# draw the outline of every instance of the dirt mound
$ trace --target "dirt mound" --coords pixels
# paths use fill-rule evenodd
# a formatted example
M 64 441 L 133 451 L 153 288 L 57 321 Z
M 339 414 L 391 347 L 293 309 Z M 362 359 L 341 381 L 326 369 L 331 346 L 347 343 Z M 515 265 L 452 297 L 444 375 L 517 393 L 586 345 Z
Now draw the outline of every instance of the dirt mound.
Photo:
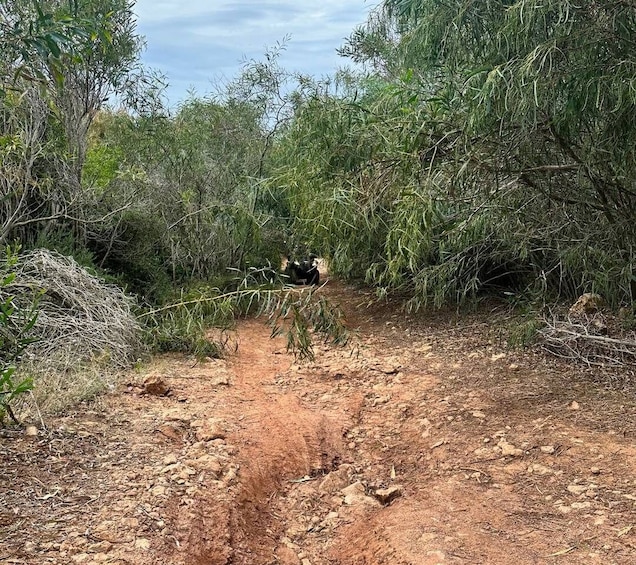
M 368 296 L 332 282 L 323 291 L 346 308 L 350 327 L 358 333 L 353 349 L 318 347 L 314 363 L 299 366 L 284 350 L 282 339 L 270 340 L 268 329 L 258 321 L 243 321 L 238 328 L 239 351 L 225 361 L 194 362 L 177 356 L 163 356 L 99 404 L 51 422 L 37 437 L 6 433 L 0 439 L 3 479 L 0 483 L 0 563 L 54 563 L 307 565 L 481 563 L 636 563 L 636 531 L 633 527 L 636 498 L 636 406 L 631 396 L 593 385 L 594 374 L 531 352 L 509 352 L 498 340 L 485 315 L 479 313 L 459 319 L 455 313 L 416 318 L 405 317 L 392 305 L 368 307 Z M 146 394 L 143 383 L 149 378 L 168 387 L 165 395 Z

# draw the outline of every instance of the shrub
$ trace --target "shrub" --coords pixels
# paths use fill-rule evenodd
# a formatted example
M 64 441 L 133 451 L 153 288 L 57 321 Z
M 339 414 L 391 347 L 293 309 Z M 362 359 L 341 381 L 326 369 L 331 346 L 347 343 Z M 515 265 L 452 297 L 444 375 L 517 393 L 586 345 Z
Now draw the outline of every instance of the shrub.
M 15 297 L 9 292 L 9 288 L 16 279 L 16 273 L 11 271 L 17 260 L 17 255 L 11 249 L 7 249 L 6 256 L 0 266 L 0 424 L 4 422 L 7 415 L 19 426 L 19 422 L 14 413 L 10 404 L 19 396 L 32 390 L 33 382 L 30 377 L 19 378 L 18 365 L 27 346 L 37 340 L 32 335 L 37 318 L 37 300 L 31 303 L 30 307 L 22 308 L 15 303 Z

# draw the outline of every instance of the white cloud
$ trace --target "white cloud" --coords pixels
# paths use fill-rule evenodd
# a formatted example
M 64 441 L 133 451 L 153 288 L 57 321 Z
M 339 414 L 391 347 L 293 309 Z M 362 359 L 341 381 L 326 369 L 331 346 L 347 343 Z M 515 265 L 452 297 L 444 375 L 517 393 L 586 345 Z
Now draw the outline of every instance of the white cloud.
M 195 88 L 198 94 L 204 94 L 212 89 L 212 83 L 220 78 L 230 78 L 236 75 L 243 59 L 261 59 L 267 47 L 271 47 L 288 35 L 292 37 L 280 62 L 288 69 L 319 77 L 332 74 L 348 62 L 337 56 L 336 51 L 357 25 L 362 24 L 378 0 L 323 0 L 319 2 L 312 0 L 240 0 L 236 2 L 194 0 L 186 3 L 169 0 L 137 0 L 135 11 L 138 17 L 138 32 L 146 37 L 147 49 L 142 58 L 147 65 L 163 72 L 171 83 L 167 93 L 172 105 L 186 97 L 189 88 Z

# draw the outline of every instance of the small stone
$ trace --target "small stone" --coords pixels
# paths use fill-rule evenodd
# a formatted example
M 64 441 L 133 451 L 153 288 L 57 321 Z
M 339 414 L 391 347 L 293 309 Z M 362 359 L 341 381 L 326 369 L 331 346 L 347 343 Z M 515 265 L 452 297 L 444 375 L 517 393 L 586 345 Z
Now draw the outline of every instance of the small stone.
M 375 490 L 374 495 L 380 502 L 381 504 L 386 505 L 390 504 L 393 500 L 401 496 L 403 492 L 403 488 L 402 485 L 395 485 L 385 489 L 379 489 Z
M 177 477 L 184 480 L 188 480 L 189 478 L 197 473 L 197 471 L 196 471 L 190 467 L 184 466 L 179 471 L 177 475 Z
M 381 397 L 377 397 L 373 400 L 372 405 L 374 407 L 385 404 L 389 402 L 391 398 L 390 396 L 379 396 Z
M 164 436 L 176 442 L 180 442 L 183 441 L 182 433 L 176 426 L 169 424 L 163 424 L 157 428 L 157 431 L 161 433 Z
M 590 472 L 590 473 L 595 475 L 599 475 L 601 472 L 600 468 L 596 467 L 591 467 Z
M 157 396 L 165 396 L 170 392 L 170 388 L 161 377 L 155 375 L 151 375 L 144 380 L 143 388 L 143 392 L 150 395 Z
M 24 545 L 24 551 L 28 553 L 34 553 L 37 549 L 37 544 L 32 541 L 26 541 Z
M 579 495 L 583 494 L 588 488 L 588 487 L 584 485 L 571 484 L 566 488 L 569 492 L 574 494 Z
M 588 315 L 593 314 L 605 307 L 605 301 L 600 295 L 593 293 L 585 293 L 573 304 L 569 310 L 570 316 L 578 318 L 584 315 Z
M 235 467 L 230 467 L 223 478 L 223 482 L 227 485 L 228 485 L 235 481 L 238 475 L 238 469 Z
M 178 457 L 175 453 L 171 453 L 164 457 L 163 462 L 164 466 L 171 465 L 177 463 L 178 459 Z
M 180 465 L 179 463 L 174 463 L 166 466 L 161 469 L 160 472 L 162 474 L 170 473 L 179 469 Z
M 113 546 L 113 544 L 107 541 L 101 541 L 90 546 L 90 550 L 97 553 L 102 553 L 104 554 L 110 552 Z
M 472 416 L 479 419 L 484 419 L 486 418 L 486 414 L 484 412 L 477 410 L 471 413 Z
M 508 368 L 511 371 L 518 371 L 520 368 L 521 367 L 517 364 L 513 363 L 509 365 Z
M 579 403 L 575 401 L 572 401 L 568 407 L 569 410 L 573 410 L 573 411 L 581 409 L 580 408 Z
M 25 428 L 25 435 L 31 437 L 33 437 L 38 436 L 39 432 L 36 426 L 30 425 Z
M 512 444 L 508 443 L 505 439 L 501 439 L 497 445 L 501 450 L 503 456 L 508 456 L 519 457 L 523 455 L 523 451 L 521 449 L 517 448 Z
M 165 496 L 166 494 L 166 487 L 161 485 L 157 485 L 152 488 L 150 492 L 154 496 L 160 497 L 161 496 Z
M 148 539 L 144 538 L 137 538 L 135 541 L 135 548 L 140 549 L 145 551 L 149 549 L 150 547 L 150 542 Z
M 344 502 L 348 505 L 357 505 L 361 504 L 379 506 L 379 502 L 374 498 L 367 496 L 364 485 L 358 481 L 341 490 L 341 492 L 344 496 Z
M 341 490 L 342 495 L 347 496 L 353 494 L 365 494 L 365 487 L 361 482 L 357 481 L 349 485 Z
M 135 529 L 139 527 L 139 519 L 135 517 L 129 517 L 127 518 L 123 518 L 121 521 L 121 525 L 128 529 Z M 122 542 L 123 541 L 120 536 L 119 538 L 115 537 L 116 541 Z M 109 541 L 113 541 L 111 538 Z
M 548 474 L 553 473 L 553 470 L 545 466 L 536 463 L 531 465 L 528 468 L 528 473 L 531 474 L 535 474 L 544 475 Z
M 212 455 L 207 454 L 200 457 L 193 462 L 193 466 L 199 469 L 205 470 L 211 472 L 214 476 L 218 478 L 222 472 L 223 468 L 221 463 L 218 458 Z
M 211 381 L 211 386 L 229 386 L 230 384 L 230 380 L 228 375 L 224 375 L 216 377 Z
M 339 491 L 346 487 L 349 483 L 349 475 L 350 465 L 341 465 L 339 469 L 331 472 L 324 477 L 318 486 L 318 490 L 324 493 L 334 493 Z
M 554 454 L 555 452 L 555 447 L 550 445 L 545 445 L 547 446 L 541 446 L 540 449 L 543 453 L 550 454 Z
M 195 435 L 198 441 L 209 441 L 217 439 L 225 439 L 227 435 L 220 421 L 213 419 L 211 419 L 206 421 L 203 425 L 199 427 L 195 433 Z

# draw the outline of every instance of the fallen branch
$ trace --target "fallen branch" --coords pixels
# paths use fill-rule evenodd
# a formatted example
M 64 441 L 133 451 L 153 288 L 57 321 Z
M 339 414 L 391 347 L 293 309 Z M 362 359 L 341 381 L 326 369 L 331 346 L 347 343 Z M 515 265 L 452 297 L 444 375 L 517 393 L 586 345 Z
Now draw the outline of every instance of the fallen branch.
M 539 332 L 542 347 L 551 353 L 563 358 L 579 361 L 591 366 L 636 366 L 636 337 L 633 333 L 624 338 L 615 338 L 595 333 L 599 329 L 594 324 L 585 322 L 589 320 L 559 320 L 555 318 L 549 319 L 544 318 L 545 325 Z

